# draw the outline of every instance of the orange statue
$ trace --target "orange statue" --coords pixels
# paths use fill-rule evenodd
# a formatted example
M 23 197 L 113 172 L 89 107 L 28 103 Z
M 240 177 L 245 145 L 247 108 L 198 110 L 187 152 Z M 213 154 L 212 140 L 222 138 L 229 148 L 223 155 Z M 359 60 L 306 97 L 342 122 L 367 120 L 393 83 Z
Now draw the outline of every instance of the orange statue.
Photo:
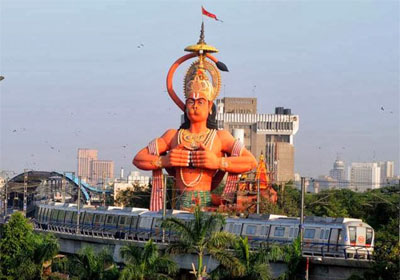
M 209 53 L 218 51 L 204 42 L 204 25 L 203 23 L 199 42 L 195 45 L 185 48 L 192 53 L 182 57 L 175 62 L 170 69 L 167 78 L 167 87 L 169 95 L 185 114 L 185 121 L 179 129 L 169 129 L 160 137 L 152 141 L 149 145 L 138 152 L 133 161 L 134 166 L 144 170 L 153 170 L 153 185 L 150 210 L 157 211 L 161 209 L 162 185 L 161 171 L 164 167 L 169 174 L 175 176 L 178 193 L 177 208 L 185 209 L 197 204 L 204 206 L 211 206 L 211 190 L 219 184 L 225 172 L 236 174 L 246 172 L 255 168 L 257 163 L 253 155 L 226 130 L 216 130 L 216 110 L 213 102 L 218 95 L 221 85 L 220 74 L 217 68 L 205 58 L 210 59 L 217 64 L 218 69 L 227 71 L 226 66 Z M 172 85 L 173 75 L 175 71 L 182 62 L 197 56 L 198 60 L 190 66 L 184 80 L 185 104 L 176 95 Z M 225 192 L 225 198 L 230 199 L 234 188 L 227 185 Z

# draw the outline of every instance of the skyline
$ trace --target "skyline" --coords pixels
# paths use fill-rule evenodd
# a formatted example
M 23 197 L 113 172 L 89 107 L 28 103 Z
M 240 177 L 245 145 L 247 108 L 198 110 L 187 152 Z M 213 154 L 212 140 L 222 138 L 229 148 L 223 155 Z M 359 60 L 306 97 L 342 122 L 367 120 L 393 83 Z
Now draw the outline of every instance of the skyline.
M 126 170 L 136 170 L 131 163 L 134 154 L 152 139 L 159 136 L 167 129 L 179 126 L 180 112 L 165 93 L 165 77 L 169 67 L 183 53 L 186 46 L 197 42 L 201 23 L 200 5 L 224 20 L 222 24 L 205 18 L 205 41 L 221 50 L 216 56 L 228 66 L 231 72 L 222 74 L 223 85 L 220 97 L 257 97 L 259 113 L 273 113 L 276 106 L 289 107 L 300 119 L 299 133 L 294 137 L 295 155 L 295 172 L 312 177 L 329 173 L 338 152 L 346 163 L 395 160 L 395 173 L 399 175 L 399 28 L 398 1 L 375 2 L 371 1 L 357 2 L 228 2 L 194 1 L 189 3 L 157 1 L 150 2 L 104 1 L 94 4 L 90 1 L 42 1 L 35 3 L 27 1 L 1 1 L 1 63 L 0 74 L 6 78 L 0 82 L 1 102 L 1 156 L 0 169 L 22 172 L 24 168 L 52 171 L 76 169 L 77 148 L 93 148 L 101 151 L 102 157 L 114 160 L 117 173 L 121 166 Z M 182 90 L 177 86 L 177 94 L 182 97 Z

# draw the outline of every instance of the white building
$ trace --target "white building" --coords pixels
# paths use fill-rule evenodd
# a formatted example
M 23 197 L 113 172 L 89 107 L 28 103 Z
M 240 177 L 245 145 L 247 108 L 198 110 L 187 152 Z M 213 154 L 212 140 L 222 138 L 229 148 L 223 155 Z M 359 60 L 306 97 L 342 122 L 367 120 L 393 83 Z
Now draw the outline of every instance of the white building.
M 150 178 L 151 177 L 142 175 L 139 171 L 131 171 L 129 175 L 128 174 L 127 182 L 130 184 L 137 185 L 141 187 L 146 187 L 149 185 L 150 181 Z
M 383 162 L 378 162 L 378 166 L 379 166 L 381 170 L 380 179 L 382 185 L 387 185 L 392 178 L 394 178 L 394 161 L 385 161 Z
M 378 163 L 352 163 L 349 169 L 349 177 L 351 186 L 354 190 L 359 191 L 365 191 L 368 189 L 375 189 L 380 187 L 381 179 L 381 169 Z
M 216 118 L 218 129 L 224 129 L 230 132 L 236 139 L 240 140 L 249 151 L 257 158 L 262 154 L 265 156 L 268 172 L 269 170 L 271 182 L 281 183 L 294 180 L 294 157 L 295 153 L 294 144 L 294 136 L 297 132 L 299 128 L 299 116 L 292 114 L 291 109 L 280 107 L 275 107 L 275 114 L 262 114 L 257 112 L 257 98 L 240 98 L 226 97 L 216 100 L 217 112 Z

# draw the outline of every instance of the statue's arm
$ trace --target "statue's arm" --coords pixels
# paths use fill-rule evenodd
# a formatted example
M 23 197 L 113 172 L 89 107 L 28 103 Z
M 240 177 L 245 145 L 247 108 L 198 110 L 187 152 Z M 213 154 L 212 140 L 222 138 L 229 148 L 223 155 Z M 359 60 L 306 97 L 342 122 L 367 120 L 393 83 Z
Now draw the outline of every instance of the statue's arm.
M 235 156 L 221 157 L 220 162 L 219 169 L 229 172 L 236 173 L 242 173 L 247 172 L 256 168 L 257 166 L 257 162 L 255 158 L 250 151 L 243 147 L 239 156 Z M 217 131 L 221 141 L 221 147 L 223 152 L 229 155 L 232 153 L 233 147 L 235 143 L 234 137 L 227 131 Z
M 161 137 L 156 139 L 158 148 L 158 152 L 160 155 L 166 152 L 171 151 L 165 156 L 159 156 L 150 154 L 148 147 L 144 148 L 137 153 L 133 160 L 133 164 L 138 168 L 144 170 L 153 170 L 161 168 L 167 168 L 175 166 L 189 166 L 188 152 L 177 148 L 171 150 L 171 145 L 173 140 L 177 133 L 178 130 L 172 129 L 165 132 Z
M 243 147 L 239 156 L 235 156 L 221 157 L 218 156 L 208 148 L 201 144 L 199 150 L 192 153 L 192 157 L 193 163 L 195 167 L 204 168 L 214 170 L 218 169 L 224 171 L 235 173 L 241 173 L 249 171 L 256 168 L 257 164 L 256 160 L 252 154 L 245 148 Z M 218 136 L 221 143 L 221 153 L 231 155 L 235 142 L 235 140 L 229 132 L 225 131 L 218 131 Z
M 144 170 L 152 170 L 160 168 L 160 156 L 150 154 L 148 147 L 145 147 L 139 151 L 134 158 L 132 163 L 138 168 Z M 170 144 L 177 131 L 172 129 L 165 132 L 161 137 L 156 139 L 157 143 L 158 149 L 159 154 L 162 154 L 166 152 L 170 149 Z

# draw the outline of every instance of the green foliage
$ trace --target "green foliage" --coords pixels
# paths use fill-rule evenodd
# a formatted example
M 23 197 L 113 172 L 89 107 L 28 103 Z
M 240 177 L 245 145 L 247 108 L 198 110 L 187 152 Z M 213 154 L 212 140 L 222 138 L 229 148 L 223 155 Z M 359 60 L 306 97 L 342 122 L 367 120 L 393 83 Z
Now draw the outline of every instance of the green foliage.
M 178 270 L 177 264 L 166 255 L 160 255 L 160 254 L 156 245 L 151 239 L 145 244 L 144 248 L 140 248 L 134 245 L 123 246 L 119 252 L 126 262 L 126 265 L 121 273 L 120 280 L 142 280 L 165 279 L 172 279 L 170 276 L 174 275 Z
M 141 190 L 137 190 L 139 189 L 138 187 L 134 187 L 135 190 L 131 189 L 128 189 L 120 191 L 115 199 L 115 203 L 119 205 L 122 205 L 126 207 L 128 207 L 149 208 L 150 202 L 150 189 L 146 191 Z
M 293 243 L 288 245 L 284 247 L 284 260 L 287 265 L 288 269 L 286 273 L 283 277 L 285 279 L 291 280 L 293 279 L 297 279 L 298 275 L 303 273 L 304 263 L 301 252 L 301 242 L 300 237 L 299 237 L 295 239 Z
M 179 236 L 177 241 L 170 243 L 166 251 L 173 254 L 183 254 L 187 253 L 196 254 L 198 257 L 198 266 L 195 274 L 198 279 L 205 276 L 203 262 L 203 258 L 206 253 L 212 256 L 224 266 L 230 269 L 236 269 L 242 265 L 235 256 L 226 249 L 235 244 L 235 236 L 226 232 L 215 231 L 215 229 L 220 229 L 225 222 L 224 217 L 218 214 L 209 214 L 202 212 L 200 207 L 197 206 L 194 211 L 194 219 L 186 223 L 173 217 L 167 219 L 163 222 L 162 226 L 168 230 Z
M 89 280 L 111 280 L 118 279 L 119 275 L 118 269 L 115 264 L 112 255 L 107 251 L 109 250 L 104 249 L 97 254 L 92 247 L 85 247 L 79 251 L 77 255 L 73 256 L 69 261 L 68 267 L 70 275 L 76 279 Z
M 247 237 L 238 237 L 233 247 L 234 256 L 239 260 L 239 265 L 234 269 L 230 269 L 224 266 L 220 266 L 210 275 L 213 280 L 231 279 L 252 280 L 267 280 L 272 279 L 269 263 L 271 261 L 281 260 L 283 256 L 283 252 L 280 247 L 274 245 L 267 248 L 261 248 L 257 250 L 251 250 Z
M 7 277 L 11 279 L 40 279 L 42 274 L 43 263 L 48 260 L 52 259 L 54 255 L 58 252 L 59 246 L 55 237 L 51 235 L 41 235 L 33 233 L 33 227 L 25 217 L 20 212 L 16 212 L 11 217 L 9 221 L 4 227 L 2 238 L 0 242 L 0 266 L 1 274 L 0 279 L 7 279 Z
M 400 186 L 391 186 L 360 193 L 345 189 L 326 190 L 316 194 L 306 194 L 305 199 L 305 215 L 337 217 L 349 217 L 361 219 L 374 228 L 375 232 L 375 242 L 374 255 L 375 263 L 372 269 L 364 275 L 365 279 L 399 279 L 400 263 L 400 252 L 398 242 Z M 300 210 L 300 191 L 287 184 L 284 189 L 276 185 L 275 188 L 278 192 L 278 202 L 275 206 L 267 201 L 263 201 L 261 205 L 261 210 L 265 213 L 284 214 L 290 216 L 299 216 Z M 293 258 L 293 261 L 288 262 L 289 266 L 297 267 L 297 258 Z

